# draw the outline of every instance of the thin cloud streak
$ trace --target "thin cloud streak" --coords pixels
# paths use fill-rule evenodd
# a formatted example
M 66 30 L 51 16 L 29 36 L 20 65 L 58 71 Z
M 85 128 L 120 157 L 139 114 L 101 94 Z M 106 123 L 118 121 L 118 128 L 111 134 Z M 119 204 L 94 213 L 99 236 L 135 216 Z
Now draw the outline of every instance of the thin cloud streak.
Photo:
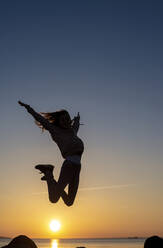
M 114 189 L 119 189 L 129 187 L 137 185 L 135 184 L 127 184 L 123 185 L 117 185 L 105 186 L 93 187 L 83 188 L 79 188 L 79 191 L 88 191 L 99 190 Z
M 83 188 L 79 188 L 79 191 L 95 191 L 100 190 L 115 189 L 121 189 L 129 187 L 136 186 L 136 184 L 124 184 L 120 185 L 115 185 L 105 186 L 91 187 Z M 32 195 L 36 195 L 47 194 L 47 192 L 35 192 L 37 193 L 32 193 Z

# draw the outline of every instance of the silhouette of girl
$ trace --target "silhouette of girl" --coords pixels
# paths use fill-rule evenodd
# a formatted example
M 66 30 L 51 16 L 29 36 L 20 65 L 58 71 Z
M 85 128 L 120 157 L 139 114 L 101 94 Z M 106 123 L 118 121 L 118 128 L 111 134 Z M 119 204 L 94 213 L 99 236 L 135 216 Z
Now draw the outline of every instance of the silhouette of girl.
M 53 173 L 54 166 L 47 164 L 40 164 L 35 166 L 35 168 L 45 175 L 41 179 L 47 182 L 49 197 L 50 202 L 55 203 L 62 197 L 63 201 L 67 206 L 71 206 L 75 199 L 78 188 L 79 182 L 79 178 L 81 167 L 81 162 L 80 164 L 82 154 L 84 150 L 84 146 L 82 141 L 77 135 L 80 123 L 80 117 L 79 113 L 72 121 L 69 114 L 66 110 L 48 113 L 43 113 L 39 114 L 29 105 L 19 101 L 18 102 L 21 106 L 25 107 L 28 112 L 33 116 L 35 120 L 37 125 L 49 131 L 53 140 L 58 146 L 64 159 L 65 159 L 63 163 L 58 181 L 54 180 Z M 68 184 L 68 194 L 64 189 Z

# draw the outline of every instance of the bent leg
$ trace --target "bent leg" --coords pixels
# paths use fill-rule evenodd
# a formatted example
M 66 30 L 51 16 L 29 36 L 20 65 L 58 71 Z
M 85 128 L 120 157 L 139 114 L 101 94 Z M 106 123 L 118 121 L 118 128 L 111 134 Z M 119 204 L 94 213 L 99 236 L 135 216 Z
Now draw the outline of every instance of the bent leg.
M 64 202 L 67 206 L 72 206 L 74 202 L 78 189 L 79 183 L 80 172 L 81 168 L 81 164 L 76 164 L 69 162 L 70 163 L 68 167 L 71 172 L 71 177 L 69 178 L 70 180 L 68 184 L 69 184 L 68 187 L 68 194 L 66 194 L 63 190 L 63 194 L 62 192 L 61 196 Z
M 68 194 L 65 195 L 61 195 L 64 202 L 67 206 L 72 206 L 74 202 L 78 189 L 79 184 L 79 180 L 80 170 L 77 174 L 76 172 L 72 180 L 69 184 L 68 190 Z
M 59 199 L 61 197 L 65 199 L 67 199 L 68 194 L 64 191 L 65 187 L 71 182 L 73 175 L 73 169 L 71 165 L 68 161 L 64 161 L 63 165 L 62 166 L 58 182 L 54 179 L 52 174 L 46 174 L 46 179 L 48 187 L 49 199 L 52 203 L 56 203 Z
M 61 197 L 66 205 L 71 207 L 75 199 L 78 188 L 79 182 L 79 178 L 81 166 L 80 164 L 73 164 L 72 162 L 68 161 L 64 161 L 63 165 L 62 166 L 58 182 L 54 179 L 52 173 L 50 174 L 46 174 L 47 182 L 48 187 L 49 199 L 52 203 L 56 203 L 59 199 Z M 68 189 L 68 193 L 67 194 L 64 190 L 67 185 L 69 185 Z

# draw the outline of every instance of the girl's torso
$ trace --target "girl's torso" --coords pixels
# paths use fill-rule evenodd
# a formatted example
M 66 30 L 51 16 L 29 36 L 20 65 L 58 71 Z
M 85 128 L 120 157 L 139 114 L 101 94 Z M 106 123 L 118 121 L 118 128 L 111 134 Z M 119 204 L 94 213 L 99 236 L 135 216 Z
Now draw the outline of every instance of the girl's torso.
M 50 133 L 52 138 L 57 144 L 60 150 L 63 157 L 64 158 L 69 157 L 67 156 L 77 155 L 81 156 L 84 150 L 84 145 L 82 141 L 77 135 L 72 128 L 68 129 L 58 129 L 58 131 L 56 134 L 56 130 L 53 134 L 52 130 Z

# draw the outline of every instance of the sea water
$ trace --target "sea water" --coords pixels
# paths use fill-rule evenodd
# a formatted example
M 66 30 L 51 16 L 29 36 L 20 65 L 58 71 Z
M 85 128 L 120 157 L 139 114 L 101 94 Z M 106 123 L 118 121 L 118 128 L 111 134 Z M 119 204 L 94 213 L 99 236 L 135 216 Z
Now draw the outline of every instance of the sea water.
M 95 248 L 143 248 L 144 246 L 144 239 L 140 239 L 139 238 L 135 239 L 61 239 L 63 240 L 57 239 L 52 239 L 54 240 L 46 239 L 33 239 L 38 248 L 74 248 L 78 247 Z M 0 247 L 1 247 L 9 243 L 11 241 L 8 239 L 0 239 Z

